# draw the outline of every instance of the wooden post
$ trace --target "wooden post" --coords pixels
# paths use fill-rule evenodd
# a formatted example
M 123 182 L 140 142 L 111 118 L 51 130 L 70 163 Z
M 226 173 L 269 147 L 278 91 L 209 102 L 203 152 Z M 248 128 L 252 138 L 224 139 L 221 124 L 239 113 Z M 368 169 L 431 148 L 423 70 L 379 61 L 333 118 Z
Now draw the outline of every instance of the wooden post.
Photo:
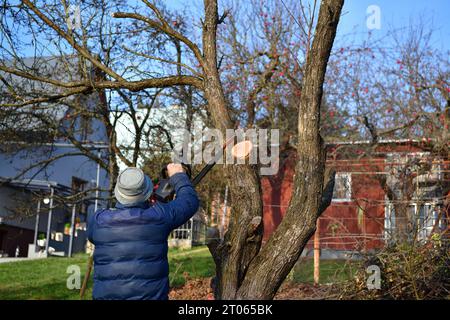
M 83 299 L 91 273 L 91 270 L 92 272 L 94 262 L 93 261 L 93 255 L 94 251 L 92 251 L 88 259 L 87 267 L 85 275 L 80 291 L 80 299 Z
M 320 217 L 316 222 L 316 230 L 314 236 L 314 284 L 317 285 L 319 284 L 320 274 L 320 228 L 319 230 L 320 224 Z
M 366 208 L 362 209 L 364 208 L 359 207 L 358 210 L 358 215 L 361 214 L 361 223 L 362 239 L 362 251 L 364 255 L 367 251 L 366 249 L 367 243 L 366 231 L 365 216 L 365 212 Z M 359 246 L 359 243 L 357 243 L 356 246 Z

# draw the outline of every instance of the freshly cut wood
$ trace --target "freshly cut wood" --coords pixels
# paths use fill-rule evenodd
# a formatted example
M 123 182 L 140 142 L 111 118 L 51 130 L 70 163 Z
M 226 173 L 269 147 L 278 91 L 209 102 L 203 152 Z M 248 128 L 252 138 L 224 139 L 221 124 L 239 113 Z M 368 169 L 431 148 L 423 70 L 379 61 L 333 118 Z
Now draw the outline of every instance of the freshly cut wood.
M 244 159 L 249 156 L 249 155 L 253 148 L 253 146 L 252 142 L 248 141 L 242 141 L 233 146 L 231 150 L 231 153 L 234 158 L 240 159 Z

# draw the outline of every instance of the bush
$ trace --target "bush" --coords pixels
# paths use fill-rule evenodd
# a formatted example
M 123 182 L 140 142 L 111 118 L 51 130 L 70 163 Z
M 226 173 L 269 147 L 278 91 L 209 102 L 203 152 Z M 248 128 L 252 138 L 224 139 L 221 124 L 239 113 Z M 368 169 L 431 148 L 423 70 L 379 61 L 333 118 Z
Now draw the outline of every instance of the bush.
M 397 244 L 389 246 L 382 250 L 374 254 L 365 257 L 363 265 L 364 267 L 357 271 L 355 277 L 351 280 L 343 284 L 340 295 L 340 299 L 438 299 L 450 299 L 450 247 L 448 243 L 443 243 L 440 238 L 433 237 L 430 242 L 423 244 Z M 366 272 L 366 268 L 371 265 L 375 265 L 380 268 L 381 284 L 380 289 L 369 289 L 367 285 L 367 280 L 370 274 Z

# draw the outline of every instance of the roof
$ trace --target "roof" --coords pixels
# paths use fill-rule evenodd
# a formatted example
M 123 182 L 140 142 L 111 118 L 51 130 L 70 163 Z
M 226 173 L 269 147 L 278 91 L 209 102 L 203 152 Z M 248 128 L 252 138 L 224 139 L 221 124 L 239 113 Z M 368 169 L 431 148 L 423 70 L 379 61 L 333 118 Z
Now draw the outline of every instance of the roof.
M 429 142 L 428 138 L 423 140 L 415 139 L 381 139 L 375 142 L 378 144 L 397 144 L 414 143 L 418 143 Z M 371 140 L 357 140 L 353 141 L 332 141 L 324 143 L 328 146 L 329 145 L 359 145 L 370 144 L 375 143 Z
M 11 180 L 4 177 L 0 177 L 0 183 L 3 183 L 12 187 L 21 188 L 32 191 L 40 191 L 49 190 L 52 188 L 59 191 L 63 193 L 70 193 L 71 189 L 70 187 L 66 186 L 54 181 L 50 181 L 34 179 L 15 179 Z
M 80 69 L 79 61 L 77 57 L 73 55 L 67 55 L 63 56 L 54 56 L 26 58 L 18 60 L 14 60 L 0 61 L 0 63 L 6 67 L 40 77 L 49 78 L 53 80 L 65 82 L 76 81 L 80 81 L 80 73 L 76 71 Z M 17 89 L 20 94 L 31 99 L 40 94 L 44 94 L 48 95 L 61 93 L 63 89 L 50 83 L 25 78 L 0 70 L 0 76 Z M 65 117 L 68 107 L 61 103 L 56 103 L 50 102 L 51 107 L 41 109 L 33 112 L 42 112 L 58 121 Z M 22 128 L 34 128 L 35 123 L 29 121 L 29 118 L 20 119 L 17 115 L 12 121 L 15 125 L 18 120 Z M 7 90 L 5 84 L 0 81 L 0 101 L 9 95 L 2 97 L 1 92 Z M 33 109 L 33 105 L 21 107 L 21 110 Z M 68 102 L 74 97 L 67 97 Z

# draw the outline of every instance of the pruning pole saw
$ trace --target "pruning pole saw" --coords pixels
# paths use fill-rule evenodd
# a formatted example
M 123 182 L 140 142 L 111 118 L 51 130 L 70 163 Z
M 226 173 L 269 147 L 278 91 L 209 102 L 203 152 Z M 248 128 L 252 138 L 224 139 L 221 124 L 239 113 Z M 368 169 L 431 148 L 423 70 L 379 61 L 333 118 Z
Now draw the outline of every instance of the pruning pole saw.
M 150 201 L 154 203 L 155 201 L 166 202 L 173 200 L 175 193 L 174 187 L 170 183 L 169 177 L 167 171 L 167 163 L 161 171 L 161 176 L 159 181 L 154 190 Z M 222 147 L 222 152 L 218 153 L 209 163 L 205 165 L 195 177 L 191 181 L 194 187 L 198 185 L 206 175 L 222 157 L 224 152 L 229 145 L 233 144 L 235 136 L 234 136 L 225 141 Z M 231 150 L 232 157 L 238 159 L 245 159 L 250 153 L 253 148 L 253 144 L 248 140 L 244 140 L 234 145 Z M 86 273 L 80 291 L 80 298 L 83 299 L 93 266 L 93 250 L 89 257 Z M 190 179 L 192 170 L 190 165 L 182 163 L 182 167 Z
M 155 187 L 153 194 L 156 201 L 167 202 L 173 199 L 174 195 L 174 191 L 173 187 L 169 182 L 169 178 L 167 172 L 167 165 L 165 165 L 161 172 L 161 178 L 159 182 Z M 202 169 L 191 181 L 194 187 L 198 185 L 206 175 L 215 165 L 222 157 L 223 153 L 227 147 L 234 142 L 234 135 L 224 143 L 222 147 L 222 152 L 217 154 L 214 159 L 207 164 Z M 231 150 L 231 155 L 235 158 L 246 158 L 250 152 L 253 146 L 250 141 L 242 141 L 233 146 Z M 182 166 L 187 175 L 191 178 L 191 166 L 187 164 L 181 163 Z

